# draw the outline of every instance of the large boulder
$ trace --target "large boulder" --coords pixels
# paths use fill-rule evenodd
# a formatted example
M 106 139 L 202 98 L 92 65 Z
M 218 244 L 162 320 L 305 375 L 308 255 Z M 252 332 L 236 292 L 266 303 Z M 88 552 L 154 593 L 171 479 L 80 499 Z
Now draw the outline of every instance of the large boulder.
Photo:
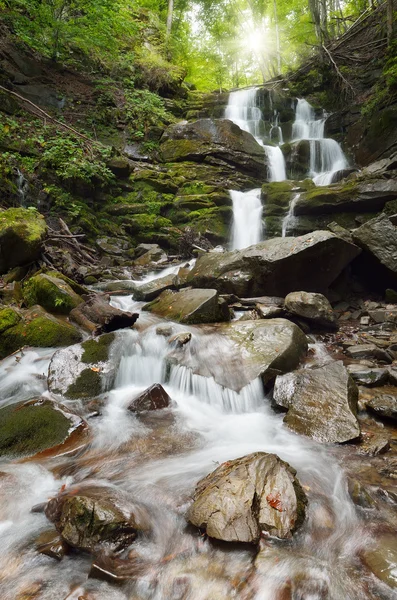
M 48 519 L 53 522 L 63 541 L 76 549 L 89 552 L 94 552 L 106 549 L 111 550 L 119 550 L 129 545 L 136 537 L 138 531 L 145 531 L 149 529 L 149 520 L 146 511 L 142 506 L 134 504 L 119 491 L 109 486 L 91 485 L 86 485 L 75 489 L 71 489 L 50 500 L 46 505 L 45 512 Z
M 359 248 L 328 231 L 317 231 L 297 238 L 291 237 L 270 239 L 245 249 L 222 253 L 209 253 L 199 258 L 187 278 L 188 284 L 195 287 L 216 289 L 222 293 L 233 293 L 241 297 L 249 297 L 265 295 L 284 296 L 293 291 L 302 290 L 317 292 L 324 292 L 343 270 L 360 252 Z
M 307 319 L 311 324 L 329 328 L 336 328 L 336 317 L 330 304 L 326 297 L 321 294 L 298 291 L 296 292 L 292 292 L 285 297 L 285 308 L 292 314 Z
M 4 358 L 19 349 L 25 346 L 40 347 L 55 347 L 66 346 L 81 341 L 81 334 L 77 328 L 49 314 L 39 306 L 35 306 L 28 311 L 19 313 L 10 308 L 6 308 L 0 311 L 0 359 Z
M 267 178 L 267 164 L 265 150 L 250 133 L 241 130 L 239 126 L 226 119 L 202 119 L 191 123 L 183 122 L 172 125 L 166 130 L 161 140 L 161 152 L 165 162 L 190 161 L 206 162 L 216 164 L 221 160 L 232 168 L 254 176 L 263 181 Z
M 220 385 L 237 392 L 260 376 L 265 384 L 274 379 L 277 374 L 288 372 L 296 368 L 307 351 L 307 338 L 297 325 L 285 319 L 271 319 L 264 320 L 237 322 L 233 322 L 222 328 L 218 332 L 222 337 L 213 339 L 209 337 L 208 344 L 203 343 L 190 347 L 194 340 L 189 344 L 177 346 L 167 357 L 168 362 L 190 368 L 193 373 L 206 377 L 212 377 Z M 216 344 L 220 340 L 221 346 Z
M 63 349 L 56 352 L 50 362 L 48 374 L 48 382 L 49 390 L 55 394 L 60 394 L 70 399 L 83 399 L 92 398 L 112 388 L 114 383 L 120 358 L 116 352 L 112 352 L 116 334 L 110 333 L 86 341 L 81 344 L 76 344 Z
M 23 289 L 23 295 L 25 303 L 29 306 L 38 304 L 50 312 L 64 314 L 68 314 L 70 311 L 83 302 L 83 300 L 71 287 L 68 283 L 58 277 L 46 274 L 38 274 L 28 280 Z
M 185 289 L 178 292 L 167 290 L 163 292 L 153 301 L 143 307 L 143 310 L 151 312 L 159 316 L 182 323 L 189 324 L 210 323 L 224 321 L 230 319 L 230 312 L 225 302 L 219 298 L 218 292 L 213 289 Z
M 382 215 L 367 222 L 360 227 L 353 231 L 353 238 L 355 243 L 363 248 L 364 252 L 361 260 L 363 264 L 362 269 L 364 275 L 366 274 L 369 280 L 374 281 L 380 279 L 390 281 L 391 287 L 397 283 L 397 228 L 386 215 Z
M 42 245 L 47 233 L 47 228 L 44 218 L 35 210 L 20 208 L 13 208 L 0 212 L 0 274 L 3 274 L 13 267 L 30 263 L 38 259 L 41 253 Z
M 358 389 L 356 385 L 340 360 L 312 369 L 307 368 L 276 377 L 273 398 L 275 404 L 288 410 L 284 420 L 290 429 L 324 443 L 330 442 L 337 443 L 342 443 L 358 438 L 360 434 L 360 428 L 357 418 Z
M 188 512 L 189 522 L 206 531 L 209 537 L 229 542 L 243 542 L 254 543 L 259 541 L 262 531 L 266 531 L 271 535 L 284 539 L 291 537 L 293 532 L 302 524 L 305 514 L 305 495 L 295 475 L 296 471 L 274 454 L 258 452 L 253 454 L 224 463 L 198 483 L 193 498 L 193 503 Z
M 67 446 L 67 450 L 80 446 L 88 431 L 86 423 L 79 417 L 71 413 L 66 407 L 54 403 L 47 399 L 40 398 L 6 406 L 0 409 L 0 456 L 13 457 L 24 457 L 36 455 L 40 453 L 53 454 L 63 453 Z

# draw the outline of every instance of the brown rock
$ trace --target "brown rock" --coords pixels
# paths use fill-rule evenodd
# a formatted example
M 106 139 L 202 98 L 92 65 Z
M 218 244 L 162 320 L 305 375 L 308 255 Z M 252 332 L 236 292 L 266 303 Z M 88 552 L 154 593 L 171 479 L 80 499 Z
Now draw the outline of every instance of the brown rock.
M 168 394 L 160 384 L 154 384 L 134 399 L 128 407 L 128 410 L 139 413 L 140 412 L 158 410 L 160 410 L 168 407 L 171 400 Z

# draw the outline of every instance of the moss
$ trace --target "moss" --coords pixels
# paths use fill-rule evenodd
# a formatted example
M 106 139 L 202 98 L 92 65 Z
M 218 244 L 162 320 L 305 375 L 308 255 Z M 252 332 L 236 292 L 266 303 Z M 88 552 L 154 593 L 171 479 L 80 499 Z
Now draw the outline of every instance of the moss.
M 74 308 L 83 302 L 82 298 L 75 293 L 68 283 L 61 279 L 50 275 L 40 274 L 30 278 L 23 288 L 23 296 L 25 301 L 28 306 L 32 306 L 38 304 L 42 306 L 48 311 L 61 314 L 68 314 Z
M 144 214 L 136 215 L 132 218 L 125 221 L 125 226 L 127 230 L 133 233 L 141 232 L 141 230 L 147 231 L 150 230 L 158 230 L 163 227 L 167 227 L 172 226 L 172 222 L 168 219 L 163 217 L 151 214 L 146 213 Z
M 0 212 L 0 273 L 4 273 L 13 267 L 29 263 L 34 261 L 39 257 L 42 243 L 47 231 L 46 223 L 43 218 L 36 210 L 32 210 L 19 208 L 5 210 Z
M 0 409 L 0 456 L 27 456 L 32 455 L 62 443 L 68 436 L 71 425 L 71 421 L 61 412 L 54 407 L 50 401 L 31 402 L 14 404 Z
M 81 295 L 88 294 L 88 290 L 81 285 L 76 282 L 63 274 L 57 271 L 49 271 L 45 273 L 46 275 L 60 279 L 67 283 L 76 294 Z
M 102 391 L 102 387 L 101 376 L 97 371 L 93 371 L 90 367 L 82 371 L 79 376 L 73 384 L 71 384 L 65 394 L 66 397 L 71 399 L 88 398 L 100 395 Z
M 81 360 L 83 362 L 92 364 L 105 361 L 109 358 L 109 349 L 111 344 L 115 338 L 115 334 L 110 332 L 109 334 L 105 334 L 95 339 L 88 340 L 82 343 L 82 347 L 84 350 Z
M 80 333 L 74 326 L 61 322 L 49 315 L 36 318 L 29 322 L 20 322 L 2 333 L 0 341 L 0 358 L 4 358 L 13 352 L 24 346 L 43 347 L 54 347 L 67 346 L 78 342 L 82 339 Z
M 1 334 L 8 329 L 18 324 L 21 319 L 21 317 L 17 312 L 10 308 L 6 308 L 0 311 L 0 334 Z

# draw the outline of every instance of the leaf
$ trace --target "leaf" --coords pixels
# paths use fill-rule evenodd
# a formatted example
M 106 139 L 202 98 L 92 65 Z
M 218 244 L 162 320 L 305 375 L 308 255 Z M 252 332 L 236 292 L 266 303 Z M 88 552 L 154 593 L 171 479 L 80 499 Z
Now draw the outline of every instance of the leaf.
M 277 491 L 277 493 L 272 493 L 266 496 L 266 499 L 269 505 L 273 508 L 280 512 L 284 512 L 283 511 L 280 495 Z

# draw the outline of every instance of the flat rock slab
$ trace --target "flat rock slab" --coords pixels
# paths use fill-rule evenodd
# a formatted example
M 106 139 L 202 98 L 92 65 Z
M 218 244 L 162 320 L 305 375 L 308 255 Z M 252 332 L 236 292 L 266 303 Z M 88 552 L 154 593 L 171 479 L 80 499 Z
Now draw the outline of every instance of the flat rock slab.
M 356 416 L 357 412 L 358 392 L 357 387 L 340 360 L 314 369 L 302 369 L 276 378 L 273 400 L 278 406 L 288 409 L 284 421 L 290 429 L 298 433 L 324 443 L 330 442 L 337 443 L 342 443 L 358 438 L 360 434 L 360 427 Z
M 195 344 L 194 337 L 189 344 L 177 347 L 168 355 L 167 360 L 172 364 L 184 366 L 190 369 L 196 374 L 206 377 L 212 377 L 220 385 L 238 392 L 244 387 L 260 376 L 265 384 L 274 378 L 278 374 L 287 372 L 297 367 L 301 359 L 305 356 L 308 347 L 306 337 L 299 327 L 286 319 L 270 319 L 256 321 L 234 322 L 219 328 L 219 335 L 206 337 L 205 343 Z
M 358 364 L 351 364 L 347 366 L 347 369 L 352 378 L 359 384 L 370 387 L 373 386 L 379 386 L 384 384 L 388 381 L 389 375 L 387 368 L 367 368 L 362 365 Z
M 177 275 L 174 273 L 165 276 L 140 285 L 136 285 L 134 292 L 134 297 L 136 300 L 148 302 L 154 299 L 158 296 L 164 291 L 169 290 L 176 290 L 179 286 L 178 287 L 179 280 Z
M 298 290 L 304 290 L 310 292 L 324 292 L 343 270 L 360 252 L 359 248 L 328 231 L 315 231 L 304 236 L 296 237 L 274 238 L 241 250 L 219 254 L 210 252 L 199 258 L 187 278 L 188 285 L 202 288 L 213 288 L 224 294 L 235 294 L 240 297 L 250 297 L 266 295 L 285 297 L 288 293 Z
M 253 454 L 224 463 L 198 483 L 193 498 L 193 503 L 188 512 L 188 520 L 197 527 L 204 529 L 209 537 L 229 542 L 244 542 L 253 543 L 258 542 L 262 531 L 267 531 L 270 535 L 288 539 L 304 520 L 306 499 L 303 491 L 295 476 L 297 472 L 276 455 L 258 452 Z
M 218 292 L 213 289 L 189 289 L 173 292 L 169 290 L 164 291 L 152 302 L 144 306 L 143 310 L 151 312 L 161 317 L 182 323 L 189 324 L 212 323 L 230 320 L 230 312 L 225 302 L 219 298 Z

